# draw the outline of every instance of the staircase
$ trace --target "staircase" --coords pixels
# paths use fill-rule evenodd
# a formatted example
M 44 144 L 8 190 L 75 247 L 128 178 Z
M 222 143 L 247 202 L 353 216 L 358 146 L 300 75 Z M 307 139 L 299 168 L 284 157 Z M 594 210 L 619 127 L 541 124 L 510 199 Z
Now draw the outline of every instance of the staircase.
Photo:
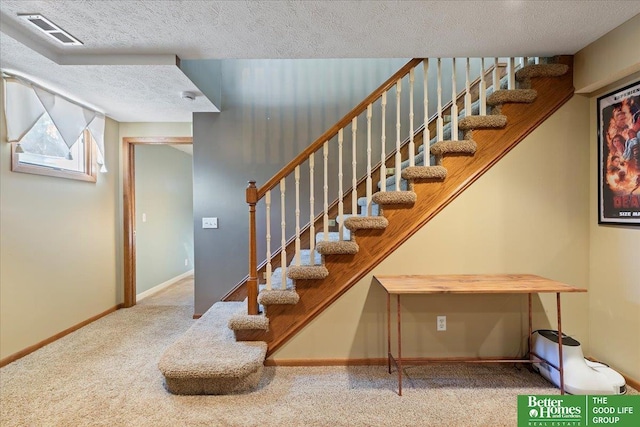
M 413 90 L 415 69 L 424 62 L 420 59 L 412 60 L 259 189 L 252 181 L 247 189 L 250 218 L 249 275 L 227 294 L 225 301 L 247 301 L 227 322 L 237 342 L 265 341 L 267 357 L 355 284 L 438 213 L 539 125 L 573 96 L 572 57 L 558 57 L 548 63 L 533 63 L 524 59 L 519 69 L 512 57 L 505 68 L 496 61 L 489 68 L 483 66 L 477 81 L 470 83 L 468 60 L 465 89 L 459 92 L 453 79 L 452 90 L 457 98 L 443 106 L 439 90 L 437 114 L 424 118 L 424 125 L 415 130 L 411 124 L 407 138 L 400 139 L 400 92 L 408 86 L 411 96 L 409 114 L 413 123 Z M 385 141 L 385 123 L 394 119 L 385 115 L 387 97 L 394 89 L 396 97 L 395 146 L 387 156 Z M 374 102 L 382 117 L 380 164 L 373 166 L 371 159 L 372 134 L 371 121 Z M 258 266 L 256 219 L 256 208 L 266 210 L 266 258 Z M 357 124 L 367 126 L 365 141 L 358 141 L 361 147 L 366 144 L 366 175 L 356 179 Z M 309 221 L 301 221 L 300 214 L 300 195 L 301 174 L 308 172 Z M 295 198 L 295 236 L 288 234 L 285 217 L 287 196 Z M 280 247 L 271 253 L 271 216 L 282 221 Z M 329 203 L 327 175 L 331 173 L 338 175 L 338 198 Z M 343 159 L 345 130 L 351 130 L 352 170 Z M 315 180 L 323 181 L 322 211 L 315 211 Z M 329 149 L 339 151 L 337 171 L 329 171 Z M 343 189 L 345 170 L 350 174 L 352 188 Z M 280 205 L 280 218 L 272 205 L 272 194 L 276 187 L 281 191 L 273 197 L 274 205 Z M 437 60 L 438 87 L 442 86 L 439 60 Z M 324 172 L 316 177 L 316 167 Z M 426 96 L 424 111 L 428 111 Z
M 445 111 L 428 123 L 439 134 L 430 141 L 430 155 L 435 158 L 434 164 L 424 165 L 423 127 L 412 133 L 414 141 L 406 141 L 384 163 L 402 172 L 397 178 L 395 174 L 379 184 L 380 190 L 371 196 L 372 215 L 367 215 L 366 178 L 361 179 L 357 184 L 343 193 L 343 204 L 338 200 L 298 233 L 299 237 L 290 239 L 255 271 L 256 283 L 259 271 L 270 275 L 271 286 L 261 285 L 256 301 L 263 309 L 263 314 L 238 314 L 229 323 L 239 341 L 265 341 L 268 345 L 268 356 L 363 277 L 477 179 L 573 95 L 571 57 L 559 57 L 557 63 L 528 65 L 516 71 L 512 66 L 508 71 L 518 84 L 518 88 L 496 90 L 485 98 L 489 113 L 462 116 L 455 125 L 465 136 L 460 140 L 444 139 L 446 127 L 454 127 L 452 122 L 445 127 L 442 121 Z M 353 211 L 347 217 L 337 205 L 348 205 L 354 186 L 357 190 L 360 213 Z M 241 300 L 250 281 L 249 276 L 227 296 L 226 300 Z M 287 174 L 283 173 L 276 176 L 259 190 L 250 187 L 246 193 L 263 195 Z M 326 230 L 326 216 L 337 217 L 339 231 L 315 234 L 314 230 Z M 313 145 L 287 167 L 293 171 L 316 150 Z M 448 108 L 457 117 L 469 88 L 461 92 L 457 103 Z M 397 73 L 376 92 L 377 97 L 399 80 Z M 282 257 L 286 257 L 286 278 L 282 277 L 282 266 L 269 271 L 265 264 L 282 265 Z M 377 173 L 372 173 L 369 181 L 378 182 L 385 173 L 380 164 Z M 417 153 L 411 166 L 408 154 L 412 142 Z M 403 73 L 419 64 L 420 60 L 413 60 L 398 73 Z M 344 128 L 351 120 L 344 120 L 333 128 Z M 359 107 L 365 106 L 373 102 L 369 97 Z M 329 140 L 328 135 L 324 135 L 315 143 Z M 402 165 L 398 160 L 397 152 L 405 159 Z M 399 183 L 396 190 L 392 185 L 397 179 Z M 300 261 L 293 255 L 300 252 Z M 296 246 L 308 248 L 296 251 Z

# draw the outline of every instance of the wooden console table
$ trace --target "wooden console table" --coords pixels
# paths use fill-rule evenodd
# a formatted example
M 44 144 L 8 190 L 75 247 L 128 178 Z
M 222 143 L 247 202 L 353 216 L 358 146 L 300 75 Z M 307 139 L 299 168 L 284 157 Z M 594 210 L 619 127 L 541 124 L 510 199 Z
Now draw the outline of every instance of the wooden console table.
M 436 294 L 528 294 L 529 340 L 529 351 L 528 358 L 522 359 L 486 359 L 458 358 L 450 360 L 422 359 L 427 362 L 479 361 L 488 362 L 506 362 L 533 363 L 534 359 L 547 362 L 551 366 L 558 370 L 560 375 L 560 392 L 564 395 L 564 376 L 562 346 L 561 309 L 560 296 L 561 292 L 586 292 L 587 290 L 533 275 L 505 274 L 501 275 L 416 275 L 374 276 L 374 279 L 387 291 L 388 370 L 391 374 L 391 362 L 395 363 L 398 373 L 398 394 L 402 396 L 402 372 L 401 307 L 400 303 L 401 295 Z M 556 293 L 557 307 L 557 320 L 559 348 L 559 366 L 555 366 L 545 359 L 531 351 L 532 341 L 532 297 L 533 293 Z M 398 358 L 393 357 L 391 350 L 391 295 L 397 295 L 397 342 Z

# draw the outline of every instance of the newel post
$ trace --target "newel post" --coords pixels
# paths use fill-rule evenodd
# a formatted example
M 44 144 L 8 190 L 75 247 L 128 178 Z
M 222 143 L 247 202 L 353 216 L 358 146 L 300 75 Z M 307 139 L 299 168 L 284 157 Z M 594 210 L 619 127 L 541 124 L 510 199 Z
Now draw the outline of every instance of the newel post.
M 256 221 L 255 216 L 256 206 L 258 199 L 258 192 L 256 186 L 256 181 L 249 181 L 246 190 L 246 200 L 249 206 L 249 269 L 247 285 L 248 309 L 248 315 L 258 315 L 258 305 L 257 301 L 258 289 L 256 243 Z

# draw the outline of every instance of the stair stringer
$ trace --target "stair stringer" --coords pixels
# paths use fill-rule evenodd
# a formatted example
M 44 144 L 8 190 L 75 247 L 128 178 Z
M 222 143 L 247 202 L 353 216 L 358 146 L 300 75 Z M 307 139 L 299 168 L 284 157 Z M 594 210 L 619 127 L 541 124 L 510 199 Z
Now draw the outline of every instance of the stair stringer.
M 414 187 L 417 197 L 416 203 L 411 207 L 403 206 L 384 206 L 384 216 L 390 221 L 386 230 L 358 230 L 354 235 L 360 249 L 356 255 L 328 255 L 323 259 L 330 276 L 321 280 L 298 280 L 295 286 L 301 300 L 295 305 L 279 305 L 269 306 L 267 313 L 270 322 L 269 331 L 243 331 L 242 340 L 262 340 L 268 343 L 267 357 L 287 341 L 392 253 L 487 171 L 528 135 L 572 97 L 574 92 L 572 77 L 572 57 L 561 57 L 560 62 L 568 64 L 570 69 L 563 77 L 544 77 L 532 79 L 532 88 L 538 91 L 538 98 L 531 104 L 504 104 L 501 114 L 508 116 L 507 126 L 503 129 L 474 130 L 473 137 L 478 147 L 474 156 L 456 155 L 446 155 L 443 159 L 443 166 L 449 171 L 445 181 L 433 180 L 416 181 Z

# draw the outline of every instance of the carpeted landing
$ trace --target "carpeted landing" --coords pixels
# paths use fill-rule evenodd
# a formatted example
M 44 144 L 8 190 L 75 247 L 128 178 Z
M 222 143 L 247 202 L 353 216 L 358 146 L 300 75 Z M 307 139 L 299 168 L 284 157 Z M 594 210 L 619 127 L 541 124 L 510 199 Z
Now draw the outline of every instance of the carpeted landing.
M 19 360 L 0 369 L 0 423 L 2 427 L 23 426 L 155 426 L 258 426 L 262 427 L 333 426 L 516 426 L 516 396 L 520 394 L 559 394 L 542 377 L 510 365 L 432 365 L 406 368 L 402 398 L 396 395 L 397 376 L 387 374 L 386 366 L 356 367 L 265 367 L 257 389 L 243 394 L 215 396 L 177 396 L 166 391 L 158 362 L 165 349 L 179 338 L 193 324 L 191 307 L 183 305 L 170 306 L 165 298 L 161 305 L 143 304 L 111 314 Z

